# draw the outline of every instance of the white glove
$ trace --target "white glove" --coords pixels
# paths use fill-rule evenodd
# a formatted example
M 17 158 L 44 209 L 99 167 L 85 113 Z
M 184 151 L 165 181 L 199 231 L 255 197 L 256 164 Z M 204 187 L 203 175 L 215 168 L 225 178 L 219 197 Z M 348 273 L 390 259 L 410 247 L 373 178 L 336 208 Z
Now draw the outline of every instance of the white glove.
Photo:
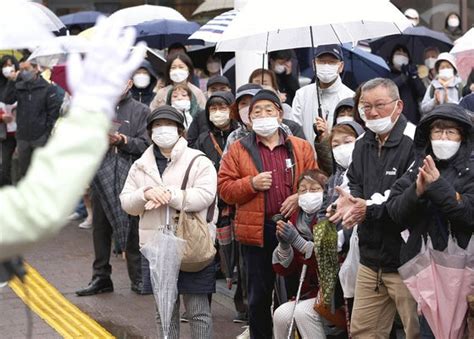
M 131 52 L 132 47 L 135 41 L 136 33 L 134 28 L 124 28 L 116 19 L 106 19 L 102 17 L 98 21 L 94 29 L 94 35 L 90 44 L 90 48 L 83 59 L 77 54 L 71 54 L 68 59 L 67 66 L 67 81 L 73 97 L 71 107 L 80 107 L 88 111 L 103 112 L 112 119 L 115 114 L 115 106 L 126 87 L 128 81 L 144 59 L 146 43 L 138 43 L 136 48 Z

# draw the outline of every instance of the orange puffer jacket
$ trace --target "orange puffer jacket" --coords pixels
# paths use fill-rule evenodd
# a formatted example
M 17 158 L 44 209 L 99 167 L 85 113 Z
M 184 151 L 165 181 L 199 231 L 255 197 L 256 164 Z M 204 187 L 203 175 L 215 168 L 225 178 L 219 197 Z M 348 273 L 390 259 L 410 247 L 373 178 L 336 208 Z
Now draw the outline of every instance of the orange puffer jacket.
M 265 193 L 254 190 L 250 180 L 264 169 L 256 140 L 256 136 L 253 132 L 231 145 L 228 151 L 222 159 L 218 177 L 218 194 L 228 205 L 236 205 L 235 230 L 237 240 L 243 244 L 263 247 L 263 229 L 265 214 Z M 293 180 L 292 191 L 296 194 L 297 179 L 304 171 L 317 168 L 314 151 L 308 141 L 288 135 L 285 139 L 285 145 L 288 150 L 293 166 Z

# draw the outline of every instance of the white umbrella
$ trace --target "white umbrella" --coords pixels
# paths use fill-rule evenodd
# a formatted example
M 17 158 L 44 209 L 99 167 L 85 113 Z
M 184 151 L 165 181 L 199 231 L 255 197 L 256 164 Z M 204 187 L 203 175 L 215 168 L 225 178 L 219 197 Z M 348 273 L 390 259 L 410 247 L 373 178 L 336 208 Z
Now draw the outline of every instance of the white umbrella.
M 0 49 L 17 49 L 34 47 L 43 42 L 53 38 L 54 36 L 41 19 L 37 17 L 32 9 L 31 3 L 21 0 L 14 1 L 5 1 L 0 12 Z
M 197 9 L 193 12 L 192 16 L 209 12 L 217 11 L 234 8 L 234 0 L 206 0 L 200 5 L 199 5 Z
M 200 40 L 205 42 L 214 44 L 218 42 L 221 38 L 223 33 L 232 22 L 238 13 L 238 10 L 230 10 L 219 15 L 212 19 L 202 26 L 194 33 L 187 40 Z
M 269 51 L 329 44 L 355 42 L 359 40 L 394 34 L 398 34 L 411 25 L 410 21 L 392 4 L 387 0 L 334 0 L 330 1 L 298 0 L 292 0 L 290 6 L 287 0 L 260 0 L 251 2 L 241 10 L 239 14 L 225 31 L 217 45 L 217 51 Z
M 69 53 L 84 53 L 88 51 L 90 41 L 80 36 L 60 36 L 42 44 L 33 51 L 28 60 L 40 65 L 50 68 L 58 64 L 65 63 Z
M 124 26 L 131 26 L 139 24 L 148 21 L 162 19 L 174 20 L 187 21 L 179 12 L 172 8 L 163 6 L 147 5 L 141 5 L 139 6 L 129 7 L 117 11 L 110 15 L 110 17 L 118 19 L 122 22 Z
M 455 41 L 454 46 L 451 50 L 450 53 L 454 55 L 456 59 L 457 69 L 458 67 L 458 72 L 465 81 L 474 67 L 474 28 L 472 28 L 468 31 L 461 37 Z
M 35 18 L 49 30 L 52 31 L 58 31 L 66 27 L 59 18 L 49 9 L 45 6 L 41 4 L 34 2 L 26 2 L 24 6 L 29 7 L 29 11 L 33 14 Z M 14 16 L 18 13 L 11 13 L 9 14 Z

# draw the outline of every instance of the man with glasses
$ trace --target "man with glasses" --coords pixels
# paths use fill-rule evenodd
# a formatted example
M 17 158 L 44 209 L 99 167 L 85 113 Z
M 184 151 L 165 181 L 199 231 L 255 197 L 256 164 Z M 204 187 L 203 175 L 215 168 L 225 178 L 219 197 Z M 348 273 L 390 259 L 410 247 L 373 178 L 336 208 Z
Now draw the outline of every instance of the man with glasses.
M 306 140 L 286 135 L 280 127 L 282 121 L 283 111 L 279 97 L 273 91 L 261 90 L 252 99 L 249 109 L 249 117 L 252 133 L 232 144 L 222 159 L 218 177 L 218 193 L 227 204 L 236 205 L 235 232 L 237 240 L 243 245 L 247 265 L 249 314 L 250 333 L 252 338 L 272 338 L 272 295 L 275 277 L 272 265 L 272 254 L 278 243 L 276 236 L 276 224 L 271 218 L 279 213 L 288 219 L 297 209 L 298 200 L 296 179 L 305 171 L 316 168 L 314 153 L 310 145 Z
M 400 98 L 397 86 L 391 79 L 376 78 L 367 82 L 362 86 L 359 111 L 369 130 L 356 142 L 352 157 L 353 161 L 348 171 L 350 194 L 339 188 L 340 198 L 336 201 L 337 207 L 335 213 L 330 213 L 330 221 L 335 222 L 342 220 L 344 226 L 349 228 L 358 224 L 360 263 L 356 281 L 354 305 L 351 322 L 351 333 L 354 338 L 388 338 L 391 330 L 395 313 L 399 313 L 407 338 L 416 338 L 420 335 L 415 301 L 402 281 L 397 270 L 400 265 L 400 250 L 406 236 L 402 227 L 393 221 L 387 212 L 386 203 L 390 195 L 390 189 L 397 179 L 401 177 L 413 163 L 414 159 L 413 137 L 415 126 L 408 122 L 402 113 L 404 105 Z
M 314 56 L 317 68 L 317 75 L 319 90 L 319 97 L 314 83 L 305 86 L 296 91 L 292 106 L 292 113 L 294 120 L 302 126 L 307 140 L 313 143 L 316 136 L 312 125 L 317 125 L 317 129 L 321 135 L 325 130 L 329 131 L 332 127 L 334 110 L 337 104 L 343 99 L 354 96 L 354 92 L 343 84 L 340 75 L 344 68 L 343 53 L 340 45 L 325 45 L 316 47 Z M 322 117 L 318 117 L 318 100 L 321 100 Z

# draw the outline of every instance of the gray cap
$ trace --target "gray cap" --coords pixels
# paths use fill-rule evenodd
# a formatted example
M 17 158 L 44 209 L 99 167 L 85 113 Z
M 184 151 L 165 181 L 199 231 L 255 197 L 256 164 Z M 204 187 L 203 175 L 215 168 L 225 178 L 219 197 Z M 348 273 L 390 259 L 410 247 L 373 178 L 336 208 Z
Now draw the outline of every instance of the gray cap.
M 167 105 L 164 105 L 159 107 L 150 113 L 150 114 L 147 118 L 147 129 L 151 128 L 152 123 L 157 120 L 160 119 L 167 119 L 175 122 L 179 125 L 181 125 L 184 129 L 184 115 L 178 111 L 178 110 L 171 106 Z

